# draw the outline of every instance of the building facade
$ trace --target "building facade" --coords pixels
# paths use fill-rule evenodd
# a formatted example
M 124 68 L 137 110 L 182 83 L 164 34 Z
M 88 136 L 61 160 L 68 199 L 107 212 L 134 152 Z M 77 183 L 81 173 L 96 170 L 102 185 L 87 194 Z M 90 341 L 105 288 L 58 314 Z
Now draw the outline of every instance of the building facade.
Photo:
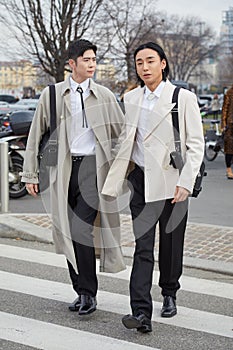
M 13 62 L 1 61 L 0 64 L 0 93 L 9 93 L 14 95 L 18 95 L 18 97 L 22 97 L 24 89 L 28 87 L 35 87 L 36 85 L 37 73 L 37 69 L 30 61 L 26 60 L 22 60 Z
M 222 14 L 222 23 L 220 31 L 220 32 L 221 54 L 225 56 L 233 54 L 233 7 L 230 7 L 229 10 L 223 11 Z

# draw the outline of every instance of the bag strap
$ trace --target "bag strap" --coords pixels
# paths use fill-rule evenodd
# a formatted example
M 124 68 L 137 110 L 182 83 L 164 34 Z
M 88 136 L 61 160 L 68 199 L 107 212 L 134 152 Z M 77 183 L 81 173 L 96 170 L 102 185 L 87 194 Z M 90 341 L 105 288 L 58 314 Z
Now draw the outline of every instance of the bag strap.
M 175 150 L 181 154 L 181 144 L 179 128 L 178 109 L 178 97 L 180 89 L 180 87 L 176 87 L 173 93 L 172 102 L 173 103 L 175 103 L 175 105 L 172 110 L 171 112 L 172 116 L 173 130 L 174 134 L 175 146 Z
M 49 85 L 50 99 L 50 138 L 49 143 L 57 143 L 57 139 L 56 124 L 56 118 L 57 120 L 56 111 L 56 95 L 55 86 L 56 85 L 53 84 Z

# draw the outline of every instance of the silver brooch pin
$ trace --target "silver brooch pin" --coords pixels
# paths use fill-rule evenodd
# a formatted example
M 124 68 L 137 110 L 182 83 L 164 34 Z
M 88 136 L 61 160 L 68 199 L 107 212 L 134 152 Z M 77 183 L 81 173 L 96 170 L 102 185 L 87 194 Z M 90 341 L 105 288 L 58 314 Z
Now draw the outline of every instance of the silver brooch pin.
M 153 100 L 155 97 L 154 93 L 150 93 L 147 98 L 149 101 Z

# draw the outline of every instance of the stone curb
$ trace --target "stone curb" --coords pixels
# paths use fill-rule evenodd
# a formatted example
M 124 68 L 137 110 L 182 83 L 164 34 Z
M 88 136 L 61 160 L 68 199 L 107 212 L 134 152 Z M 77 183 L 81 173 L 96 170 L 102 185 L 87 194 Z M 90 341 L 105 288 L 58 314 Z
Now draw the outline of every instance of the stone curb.
M 46 243 L 53 244 L 52 233 L 50 229 L 33 224 L 21 219 L 13 217 L 17 214 L 0 214 L 0 238 L 20 238 L 24 240 L 35 241 Z M 187 257 L 184 256 L 184 266 L 187 267 L 215 272 L 229 275 L 233 275 L 233 263 L 229 262 L 219 261 L 210 260 L 197 258 Z M 124 256 L 128 258 L 133 258 L 134 248 L 132 247 L 123 246 L 122 249 Z M 195 225 L 201 225 L 206 227 L 212 227 L 212 225 L 195 223 Z M 157 262 L 157 257 L 155 253 L 155 259 Z M 233 229 L 227 227 L 225 229 Z M 27 214 L 21 214 L 24 215 L 29 215 Z
M 187 257 L 184 256 L 183 261 L 183 266 L 185 267 L 192 268 L 209 271 L 228 275 L 233 276 L 233 263 L 216 261 L 204 259 L 197 258 Z M 128 247 L 124 247 L 123 245 L 122 249 L 124 257 L 131 258 L 133 258 L 134 250 L 134 248 Z M 155 261 L 158 262 L 158 259 L 156 253 L 155 256 Z
M 2 214 L 0 217 L 0 237 L 5 238 L 20 238 L 26 240 L 36 241 L 46 243 L 53 243 L 52 234 L 51 230 L 50 230 L 46 228 L 42 228 L 39 226 L 14 217 L 12 216 Z

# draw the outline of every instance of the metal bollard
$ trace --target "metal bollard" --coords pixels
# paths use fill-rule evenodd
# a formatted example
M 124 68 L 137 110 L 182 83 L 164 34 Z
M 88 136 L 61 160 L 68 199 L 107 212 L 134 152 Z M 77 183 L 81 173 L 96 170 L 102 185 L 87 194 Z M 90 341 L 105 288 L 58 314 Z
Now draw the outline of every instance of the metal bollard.
M 0 195 L 1 213 L 5 213 L 8 212 L 9 206 L 9 178 L 8 180 L 9 172 L 8 149 L 8 143 L 6 142 L 0 142 Z

